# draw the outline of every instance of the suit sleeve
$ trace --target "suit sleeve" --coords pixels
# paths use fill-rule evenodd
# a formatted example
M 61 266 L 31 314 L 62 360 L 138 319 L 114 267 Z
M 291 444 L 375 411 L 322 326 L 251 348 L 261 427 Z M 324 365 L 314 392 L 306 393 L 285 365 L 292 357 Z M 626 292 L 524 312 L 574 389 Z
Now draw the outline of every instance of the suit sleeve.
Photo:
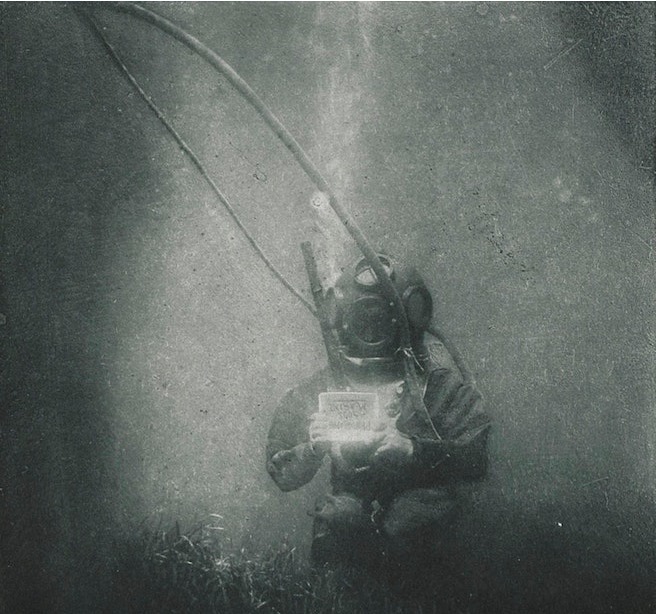
M 442 437 L 442 441 L 437 440 L 426 432 L 412 437 L 414 446 L 413 459 L 415 466 L 421 472 L 429 472 L 440 482 L 471 481 L 481 479 L 486 476 L 488 465 L 487 440 L 491 424 L 490 418 L 484 412 L 481 394 L 473 384 L 464 384 L 456 373 L 447 369 L 437 369 L 430 374 L 424 399 L 427 409 L 436 428 Z
M 302 394 L 295 391 L 289 391 L 285 396 L 276 410 L 268 437 L 266 451 L 266 468 L 269 474 L 283 492 L 297 489 L 309 482 L 317 472 L 322 463 L 323 455 L 315 453 L 309 441 L 309 416 L 315 411 Z

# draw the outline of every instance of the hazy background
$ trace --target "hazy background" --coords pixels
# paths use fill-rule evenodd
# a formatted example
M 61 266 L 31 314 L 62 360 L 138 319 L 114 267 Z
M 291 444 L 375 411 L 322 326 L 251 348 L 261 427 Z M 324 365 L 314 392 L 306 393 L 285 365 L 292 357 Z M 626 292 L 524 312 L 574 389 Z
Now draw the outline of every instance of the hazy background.
M 376 246 L 419 267 L 435 297 L 437 321 L 449 332 L 473 367 L 496 425 L 491 441 L 492 475 L 479 501 L 477 528 L 488 557 L 536 542 L 527 518 L 539 523 L 548 541 L 572 520 L 592 527 L 607 512 L 622 538 L 639 525 L 635 539 L 653 547 L 654 525 L 636 520 L 656 500 L 656 420 L 654 410 L 654 5 L 650 3 L 383 3 L 157 3 L 149 5 L 209 45 L 237 70 L 297 137 Z M 14 589 L 0 594 L 0 610 L 48 603 L 52 611 L 83 611 L 96 598 L 115 535 L 162 523 L 219 522 L 227 542 L 257 550 L 288 537 L 305 549 L 312 521 L 305 514 L 326 478 L 296 493 L 280 494 L 263 469 L 263 450 L 272 412 L 281 394 L 326 363 L 314 318 L 267 271 L 189 161 L 120 73 L 69 4 L 3 4 L 1 9 L 2 281 L 0 328 L 3 356 L 0 436 L 3 584 Z M 96 7 L 97 18 L 134 74 L 198 154 L 271 259 L 298 288 L 307 289 L 299 243 L 314 236 L 310 202 L 315 189 L 250 107 L 198 57 L 143 22 Z

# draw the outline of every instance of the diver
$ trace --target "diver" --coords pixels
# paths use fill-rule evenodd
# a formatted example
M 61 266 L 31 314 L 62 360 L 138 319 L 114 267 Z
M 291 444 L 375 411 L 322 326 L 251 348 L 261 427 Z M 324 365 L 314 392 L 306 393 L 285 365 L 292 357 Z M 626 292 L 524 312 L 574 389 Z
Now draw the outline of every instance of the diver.
M 487 473 L 487 439 L 491 421 L 482 409 L 482 397 L 472 382 L 465 382 L 457 370 L 438 365 L 424 337 L 432 316 L 433 300 L 423 280 L 413 268 L 401 266 L 386 255 L 378 256 L 403 302 L 411 332 L 412 358 L 417 367 L 423 406 L 410 394 L 404 362 L 409 356 L 400 350 L 399 315 L 384 294 L 375 272 L 364 258 L 344 270 L 332 288 L 325 293 L 326 311 L 338 358 L 338 368 L 322 370 L 284 396 L 274 414 L 266 449 L 266 469 L 283 492 L 298 489 L 313 479 L 325 457 L 330 457 L 332 494 L 320 498 L 315 505 L 311 557 L 313 564 L 368 566 L 380 563 L 428 557 L 460 509 L 459 485 L 481 480 Z M 362 404 L 350 404 L 354 409 L 363 407 L 374 398 L 367 418 L 348 418 L 349 399 L 365 399 Z M 330 394 L 338 397 L 341 418 L 330 414 Z M 340 420 L 354 423 L 340 428 Z
M 222 58 L 183 29 L 146 8 L 128 3 L 108 3 L 108 7 L 144 20 L 191 49 L 224 77 L 248 102 L 296 160 L 366 257 L 345 271 L 325 297 L 327 317 L 320 317 L 324 339 L 334 337 L 336 352 L 327 341 L 330 367 L 288 393 L 276 410 L 267 443 L 267 470 L 283 491 L 295 490 L 312 480 L 327 456 L 331 459 L 332 494 L 316 503 L 312 559 L 317 563 L 367 557 L 417 556 L 423 547 L 430 546 L 458 510 L 458 486 L 484 478 L 487 468 L 487 438 L 490 422 L 483 411 L 480 393 L 464 374 L 436 364 L 424 339 L 432 314 L 432 298 L 418 273 L 375 253 L 353 219 L 297 141 L 243 79 Z M 138 83 L 90 15 L 84 15 L 114 61 L 200 173 L 266 266 L 297 299 L 315 313 L 307 301 L 273 266 L 197 156 Z M 339 407 L 373 407 L 368 419 L 356 416 L 357 428 L 341 428 L 330 408 Z M 334 395 L 342 393 L 361 396 L 338 397 L 345 400 L 336 403 Z

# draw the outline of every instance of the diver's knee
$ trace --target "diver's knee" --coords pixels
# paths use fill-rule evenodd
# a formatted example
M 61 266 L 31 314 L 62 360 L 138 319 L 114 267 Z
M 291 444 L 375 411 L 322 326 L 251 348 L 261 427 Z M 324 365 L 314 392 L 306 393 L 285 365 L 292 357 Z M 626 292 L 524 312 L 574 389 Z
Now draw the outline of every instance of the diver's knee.
M 362 501 L 355 497 L 348 495 L 328 495 L 317 500 L 314 511 L 312 514 L 315 518 L 315 522 L 323 523 L 331 528 L 344 530 L 349 529 L 354 530 L 358 530 L 366 526 L 370 520 L 363 507 Z
M 443 491 L 436 489 L 421 489 L 404 493 L 391 503 L 385 515 L 381 528 L 384 535 L 392 544 L 402 548 L 407 547 L 414 548 L 431 543 L 444 531 L 456 512 L 457 505 L 453 498 Z

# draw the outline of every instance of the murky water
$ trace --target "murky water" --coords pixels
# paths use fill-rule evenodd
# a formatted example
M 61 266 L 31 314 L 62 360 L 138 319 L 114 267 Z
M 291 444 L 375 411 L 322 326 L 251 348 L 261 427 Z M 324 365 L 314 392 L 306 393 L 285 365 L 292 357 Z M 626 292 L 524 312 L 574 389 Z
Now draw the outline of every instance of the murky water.
M 490 509 L 556 510 L 581 503 L 631 516 L 630 501 L 655 498 L 656 430 L 653 413 L 653 159 L 649 159 L 653 82 L 653 14 L 644 10 L 596 14 L 544 4 L 396 3 L 172 3 L 152 6 L 216 50 L 240 73 L 295 135 L 375 245 L 419 267 L 436 299 L 436 317 L 471 362 L 496 424 L 492 441 L 493 476 L 481 495 Z M 311 521 L 305 514 L 326 480 L 295 493 L 279 493 L 263 469 L 263 447 L 273 408 L 284 391 L 325 364 L 320 335 L 314 318 L 267 271 L 192 165 L 109 60 L 83 23 L 65 6 L 3 6 L 5 241 L 4 335 L 8 349 L 3 457 L 8 484 L 2 495 L 30 544 L 45 543 L 48 575 L 66 574 L 116 527 L 178 519 L 189 525 L 220 513 L 226 539 L 258 549 L 287 535 L 305 545 Z M 309 299 L 299 242 L 311 237 L 337 264 L 357 252 L 291 157 L 243 100 L 201 60 L 144 24 L 99 8 L 97 17 L 132 71 L 188 141 L 271 259 Z M 557 512 L 537 514 L 547 524 Z

